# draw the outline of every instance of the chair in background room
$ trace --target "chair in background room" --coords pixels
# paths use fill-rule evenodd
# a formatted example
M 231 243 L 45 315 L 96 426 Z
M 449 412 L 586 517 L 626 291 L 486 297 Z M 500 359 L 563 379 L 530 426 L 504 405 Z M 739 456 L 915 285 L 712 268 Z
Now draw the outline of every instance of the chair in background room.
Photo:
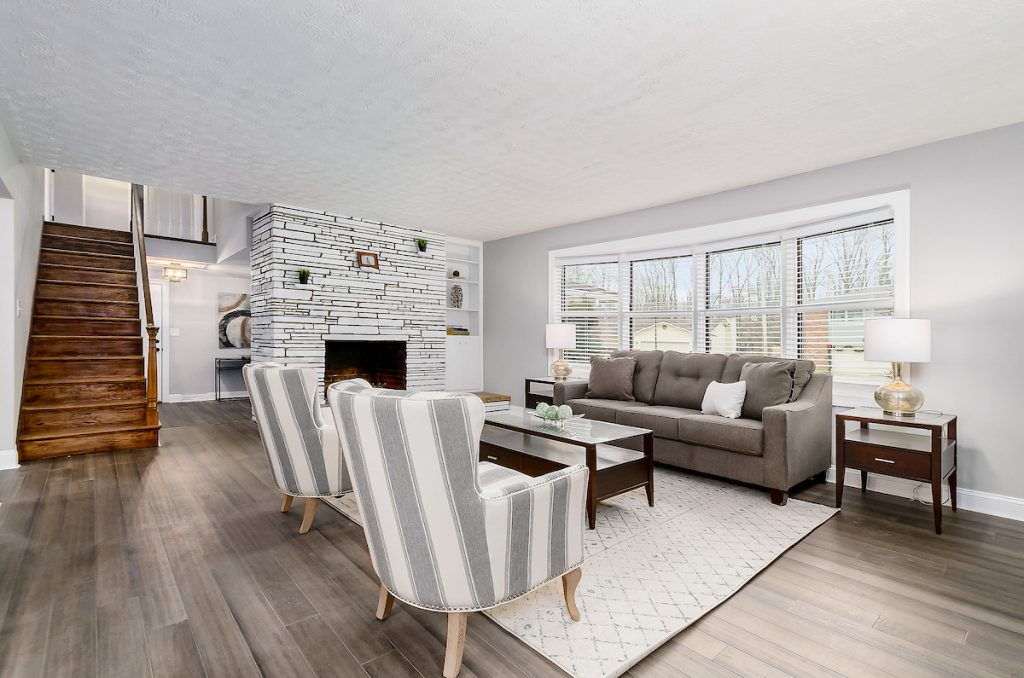
M 468 394 L 393 391 L 372 388 L 363 379 L 332 383 L 327 394 L 351 476 L 374 568 L 382 584 L 376 617 L 386 619 L 396 598 L 410 605 L 448 614 L 446 651 L 443 676 L 453 678 L 461 668 L 468 613 L 507 603 L 557 578 L 562 578 L 562 591 L 570 618 L 580 619 L 574 596 L 581 572 L 588 471 L 582 464 L 535 478 L 479 460 L 479 442 L 484 419 L 484 405 L 478 397 Z
M 284 496 L 281 511 L 288 512 L 294 497 L 305 497 L 304 515 L 299 532 L 304 535 L 311 527 L 321 497 L 336 496 L 352 490 L 344 465 L 337 434 L 332 422 L 325 421 L 321 413 L 316 372 L 311 369 L 254 363 L 243 367 L 243 374 L 262 441 L 270 463 L 275 481 Z

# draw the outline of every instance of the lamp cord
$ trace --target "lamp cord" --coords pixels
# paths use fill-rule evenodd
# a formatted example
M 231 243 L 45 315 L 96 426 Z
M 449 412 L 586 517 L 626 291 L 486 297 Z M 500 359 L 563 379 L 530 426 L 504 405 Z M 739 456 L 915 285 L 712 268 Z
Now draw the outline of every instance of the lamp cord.
M 919 493 L 922 487 L 926 487 L 924 483 L 920 483 L 913 488 L 913 501 L 920 503 L 927 506 L 932 506 L 934 502 L 930 499 L 921 497 Z M 942 488 L 942 494 L 943 498 L 941 505 L 949 504 L 950 498 L 948 487 Z M 920 412 L 938 417 L 943 415 L 943 412 L 936 410 L 920 410 Z

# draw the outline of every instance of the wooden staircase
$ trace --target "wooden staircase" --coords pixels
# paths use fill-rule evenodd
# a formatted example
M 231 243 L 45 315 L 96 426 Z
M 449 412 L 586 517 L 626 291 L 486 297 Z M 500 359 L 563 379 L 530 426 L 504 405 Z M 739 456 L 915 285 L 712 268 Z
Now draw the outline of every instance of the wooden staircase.
M 48 222 L 43 229 L 18 435 L 19 457 L 22 461 L 75 454 L 157 446 L 159 426 L 155 408 L 148 402 L 144 358 L 145 342 L 143 338 L 132 233 Z

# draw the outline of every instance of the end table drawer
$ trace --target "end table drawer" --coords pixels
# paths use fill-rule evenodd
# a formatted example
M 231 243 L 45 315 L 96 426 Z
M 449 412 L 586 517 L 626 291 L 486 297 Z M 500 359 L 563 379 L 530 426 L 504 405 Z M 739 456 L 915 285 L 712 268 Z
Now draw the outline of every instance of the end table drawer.
M 485 442 L 481 442 L 480 449 L 480 461 L 485 461 L 518 471 L 522 471 L 522 457 L 519 453 L 501 448 Z
M 893 476 L 923 480 L 928 480 L 930 476 L 930 455 L 920 453 L 899 451 L 852 443 L 848 442 L 846 446 L 846 466 L 863 470 Z

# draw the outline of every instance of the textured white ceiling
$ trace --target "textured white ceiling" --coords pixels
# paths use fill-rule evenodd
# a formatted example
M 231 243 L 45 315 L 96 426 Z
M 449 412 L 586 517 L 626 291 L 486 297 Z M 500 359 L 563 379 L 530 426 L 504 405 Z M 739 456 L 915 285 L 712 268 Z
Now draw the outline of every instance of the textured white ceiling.
M 533 1 L 168 0 L 3 0 L 0 4 L 0 119 L 24 162 L 257 203 L 277 201 L 486 240 L 696 196 L 1024 120 L 1024 3 L 1019 0 L 959 0 L 597 1 Z

